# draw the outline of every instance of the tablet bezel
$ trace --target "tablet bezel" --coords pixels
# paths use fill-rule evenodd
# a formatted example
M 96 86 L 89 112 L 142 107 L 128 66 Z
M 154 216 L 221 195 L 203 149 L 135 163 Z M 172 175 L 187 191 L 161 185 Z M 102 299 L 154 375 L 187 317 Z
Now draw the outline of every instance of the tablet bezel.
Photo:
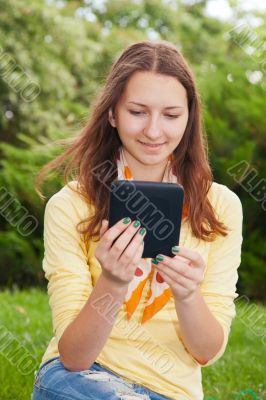
M 111 185 L 108 215 L 109 213 L 109 228 L 124 217 L 130 217 L 132 220 L 137 219 L 141 222 L 141 226 L 146 228 L 147 232 L 144 238 L 144 243 L 143 258 L 155 258 L 158 253 L 172 257 L 174 256 L 171 250 L 171 247 L 179 244 L 183 205 L 184 201 L 184 191 L 182 185 L 175 183 L 146 181 L 130 180 L 114 180 Z M 149 210 L 154 210 L 153 218 L 157 216 L 157 222 L 153 223 L 147 219 Z M 133 202 L 137 200 L 142 202 L 143 206 L 137 211 L 133 209 Z

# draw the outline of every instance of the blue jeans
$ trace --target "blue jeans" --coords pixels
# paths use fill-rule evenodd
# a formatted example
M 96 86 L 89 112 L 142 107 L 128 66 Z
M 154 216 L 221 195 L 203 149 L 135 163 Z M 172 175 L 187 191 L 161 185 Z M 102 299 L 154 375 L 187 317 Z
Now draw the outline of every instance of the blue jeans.
M 129 382 L 106 368 L 95 362 L 92 365 L 90 369 L 76 372 L 72 372 L 66 369 L 59 359 L 59 357 L 54 357 L 41 365 L 35 376 L 34 387 L 31 400 L 90 400 L 95 399 L 102 400 L 106 399 L 111 400 L 135 400 L 139 399 L 146 400 L 161 400 L 169 398 L 150 390 L 143 386 Z

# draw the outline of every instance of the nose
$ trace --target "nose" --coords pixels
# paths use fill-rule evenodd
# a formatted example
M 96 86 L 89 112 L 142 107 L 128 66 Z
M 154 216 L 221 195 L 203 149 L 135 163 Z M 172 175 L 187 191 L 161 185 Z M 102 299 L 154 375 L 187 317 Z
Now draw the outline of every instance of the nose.
M 153 115 L 148 118 L 146 124 L 144 128 L 144 135 L 152 141 L 156 141 L 159 139 L 158 138 L 162 137 L 163 133 L 160 123 L 159 116 Z

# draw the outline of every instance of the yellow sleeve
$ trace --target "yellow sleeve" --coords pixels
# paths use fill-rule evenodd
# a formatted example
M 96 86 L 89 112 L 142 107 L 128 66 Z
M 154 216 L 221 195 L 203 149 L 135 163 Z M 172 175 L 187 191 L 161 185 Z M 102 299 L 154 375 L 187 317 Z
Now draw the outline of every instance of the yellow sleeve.
M 86 252 L 80 235 L 76 229 L 76 225 L 79 220 L 79 216 L 74 203 L 69 200 L 68 196 L 61 196 L 56 193 L 46 204 L 44 216 L 44 250 L 43 269 L 45 273 L 45 277 L 48 281 L 48 288 L 49 304 L 51 308 L 53 329 L 57 344 L 67 326 L 68 326 L 77 315 L 87 300 L 93 288 L 91 276 L 87 262 Z
M 219 196 L 219 206 L 220 210 L 218 217 L 229 229 L 228 236 L 218 236 L 215 241 L 211 242 L 204 278 L 201 287 L 201 292 L 206 303 L 214 316 L 221 325 L 224 332 L 224 340 L 221 347 L 214 357 L 205 364 L 200 364 L 195 358 L 194 360 L 198 365 L 205 366 L 209 366 L 218 360 L 223 354 L 226 348 L 230 331 L 231 323 L 236 314 L 234 300 L 238 295 L 236 292 L 236 286 L 238 279 L 238 274 L 237 270 L 240 264 L 241 260 L 242 230 L 242 223 L 243 215 L 241 202 L 236 194 L 224 186 L 223 196 Z

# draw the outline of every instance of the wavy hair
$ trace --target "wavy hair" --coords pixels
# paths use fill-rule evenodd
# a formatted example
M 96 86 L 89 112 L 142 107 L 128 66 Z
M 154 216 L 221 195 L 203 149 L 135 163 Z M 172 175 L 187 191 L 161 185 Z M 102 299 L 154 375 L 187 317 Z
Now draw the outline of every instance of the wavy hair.
M 115 107 L 130 77 L 137 71 L 148 71 L 176 78 L 184 87 L 187 93 L 189 116 L 183 137 L 173 153 L 172 162 L 172 167 L 184 189 L 187 215 L 193 234 L 198 238 L 207 241 L 213 241 L 216 235 L 227 236 L 227 227 L 217 219 L 215 212 L 207 196 L 213 180 L 212 174 L 207 155 L 207 141 L 202 126 L 200 104 L 200 99 L 193 75 L 183 56 L 172 43 L 163 40 L 157 41 L 144 40 L 127 46 L 122 53 L 112 65 L 98 96 L 91 105 L 91 114 L 87 122 L 79 134 L 74 138 L 65 141 L 67 147 L 63 153 L 42 167 L 35 179 L 35 188 L 38 194 L 43 198 L 40 188 L 49 171 L 63 166 L 65 184 L 69 183 L 69 177 L 74 170 L 78 186 L 77 192 L 84 197 L 86 202 L 94 207 L 94 212 L 85 220 L 78 223 L 77 228 L 80 233 L 85 235 L 86 240 L 98 240 L 102 219 L 108 219 L 108 208 L 111 183 L 116 177 L 116 160 L 118 149 L 122 144 L 117 129 L 111 126 L 108 117 L 109 109 L 115 114 Z M 112 173 L 108 173 L 104 165 L 112 165 Z M 96 169 L 98 173 L 91 173 Z M 85 228 L 81 227 L 85 222 Z

